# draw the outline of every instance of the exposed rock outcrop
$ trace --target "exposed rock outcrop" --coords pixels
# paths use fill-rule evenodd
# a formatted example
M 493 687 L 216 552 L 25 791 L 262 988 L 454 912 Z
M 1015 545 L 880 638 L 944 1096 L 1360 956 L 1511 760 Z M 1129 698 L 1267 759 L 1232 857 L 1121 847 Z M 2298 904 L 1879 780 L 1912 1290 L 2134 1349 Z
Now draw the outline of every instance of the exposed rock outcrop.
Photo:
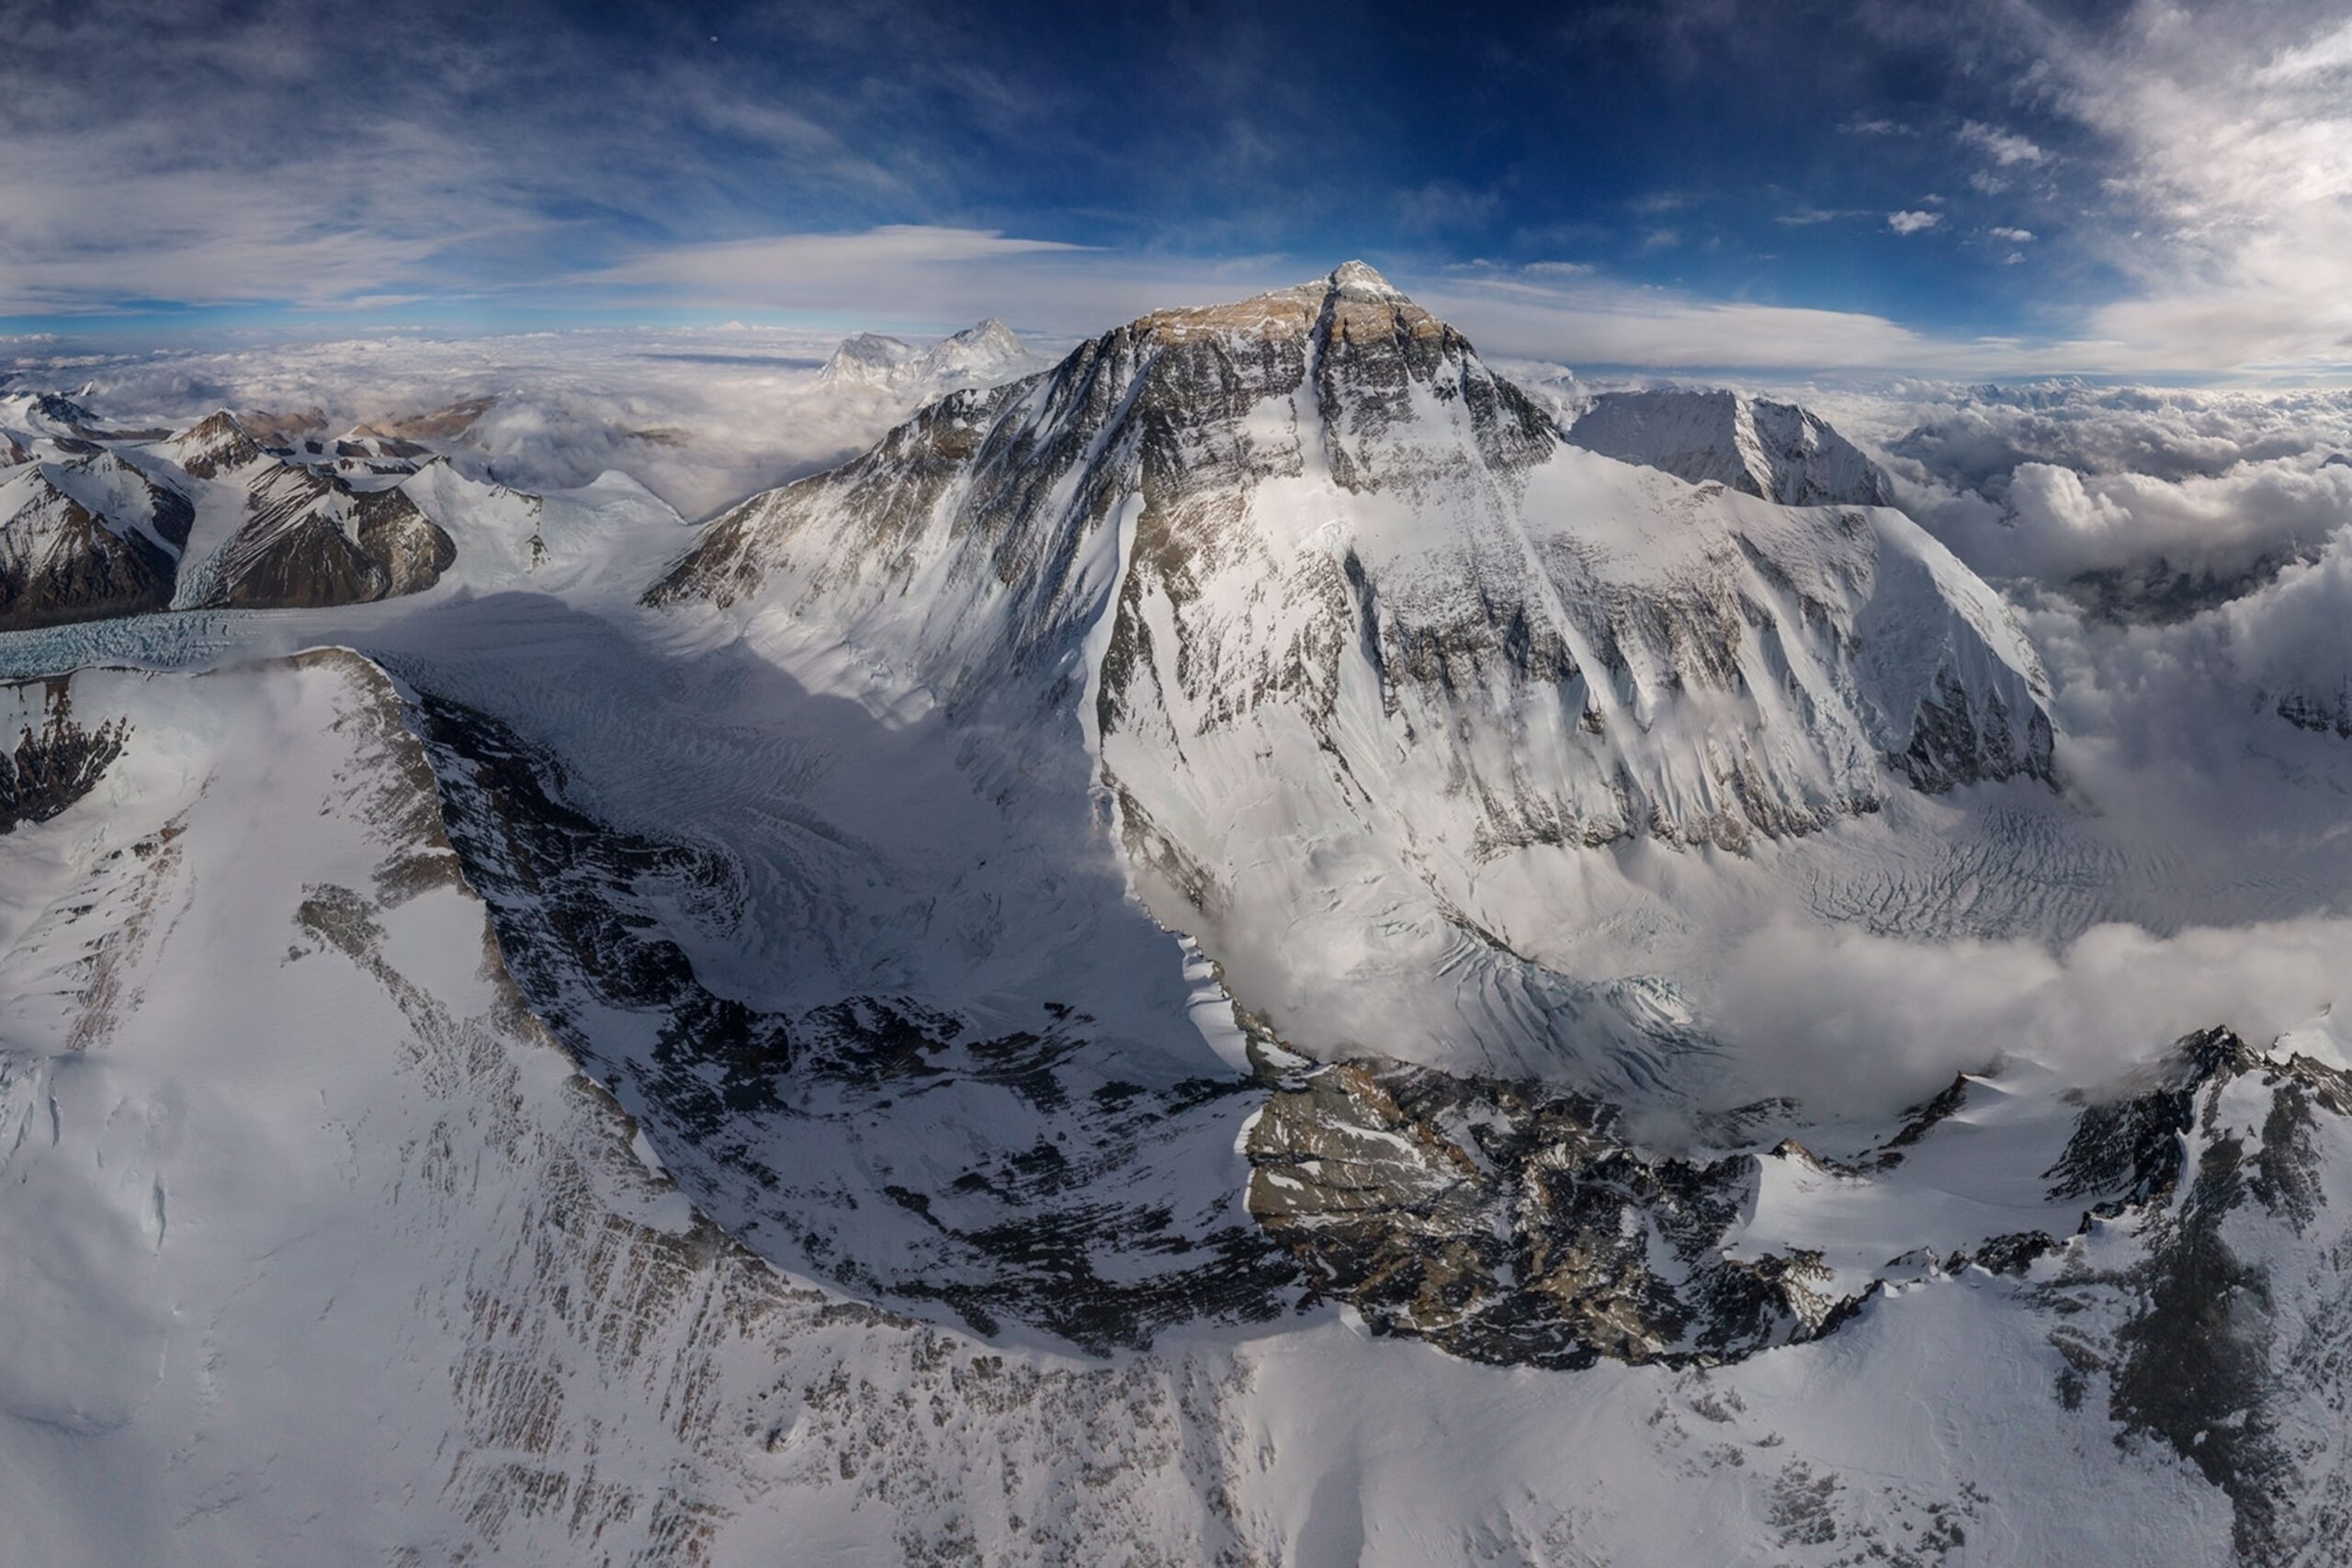
M 1854 1309 L 1815 1258 L 1799 1253 L 1736 1260 L 1725 1253 L 1756 1195 L 1757 1158 L 1742 1154 L 1705 1161 L 1651 1157 L 1635 1149 L 1615 1108 L 1532 1085 L 1479 1083 L 1424 1071 L 1342 1064 L 1275 1094 L 1250 1131 L 1250 1213 L 1295 1251 L 1323 1291 L 1351 1302 L 1378 1331 L 1414 1335 L 1477 1361 L 1575 1368 L 1603 1359 L 1690 1364 L 1733 1359 L 1828 1331 Z
M 28 721 L 22 726 L 13 750 L 0 750 L 0 834 L 7 834 L 21 823 L 44 821 L 59 814 L 90 792 L 122 750 L 129 728 L 115 718 L 103 721 L 93 730 L 74 720 L 68 682 L 57 679 L 0 689 L 0 711 L 12 706 L 22 710 L 39 708 L 39 727 Z

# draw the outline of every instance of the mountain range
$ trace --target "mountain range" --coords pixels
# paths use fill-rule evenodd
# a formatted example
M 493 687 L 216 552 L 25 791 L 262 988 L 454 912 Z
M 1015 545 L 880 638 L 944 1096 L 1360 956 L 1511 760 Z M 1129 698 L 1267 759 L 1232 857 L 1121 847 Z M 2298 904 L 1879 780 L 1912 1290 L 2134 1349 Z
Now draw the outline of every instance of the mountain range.
M 2283 1033 L 2194 1015 L 2096 1065 L 1993 1032 L 1879 1104 L 1751 1032 L 1757 975 L 1829 943 L 2015 976 L 2003 943 L 2290 919 L 2346 872 L 2339 806 L 2351 761 L 2326 711 L 2248 703 L 2218 732 L 2245 782 L 2206 842 L 2162 835 L 2068 729 L 2023 620 L 1909 514 L 1889 473 L 1811 412 L 1724 391 L 1611 392 L 1558 416 L 1363 263 L 1290 288 L 1117 325 L 1042 367 L 995 321 L 922 351 L 869 334 L 842 344 L 826 381 L 919 403 L 868 452 L 690 524 L 624 473 L 534 494 L 496 483 L 429 422 L 316 430 L 221 409 L 177 431 L 108 423 L 62 392 L 0 398 L 0 1517 L 41 1562 L 320 1561 L 1404 1563 L 2343 1562 L 2352 1085 L 2324 1018 Z

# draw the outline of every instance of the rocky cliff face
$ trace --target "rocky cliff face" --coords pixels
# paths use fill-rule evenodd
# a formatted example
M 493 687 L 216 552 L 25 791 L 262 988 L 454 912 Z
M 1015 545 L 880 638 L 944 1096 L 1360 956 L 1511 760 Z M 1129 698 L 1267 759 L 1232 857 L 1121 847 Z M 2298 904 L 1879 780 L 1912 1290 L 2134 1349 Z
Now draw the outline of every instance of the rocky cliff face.
M 1487 1362 L 1581 1369 L 1601 1359 L 1687 1364 L 1732 1359 L 1830 1331 L 1858 1306 L 1811 1249 L 1729 1257 L 1758 1195 L 1754 1156 L 1692 1160 L 1647 1156 L 1631 1144 L 1617 1107 L 1528 1085 L 1484 1084 L 1393 1065 L 1331 1066 L 1275 1095 L 1250 1130 L 1250 1213 L 1296 1252 L 1322 1291 L 1352 1303 L 1378 1331 L 1425 1337 L 1456 1354 Z
M 1065 1003 L 1049 1003 L 1022 1021 L 979 1019 L 903 993 L 861 992 L 792 1010 L 752 1008 L 707 989 L 682 948 L 645 917 L 682 902 L 726 910 L 741 871 L 705 849 L 616 829 L 570 802 L 560 763 L 485 715 L 428 697 L 413 716 L 432 757 L 447 827 L 490 911 L 504 961 L 556 1035 L 634 1110 L 685 1191 L 768 1258 L 898 1307 L 943 1314 L 983 1333 L 1034 1327 L 1093 1351 L 1144 1348 L 1172 1325 L 1272 1318 L 1293 1298 L 1295 1269 L 1283 1250 L 1238 1210 L 1220 1170 L 1257 1091 L 1244 1075 L 1152 1072 L 1100 1021 Z
M 1890 506 L 1896 503 L 1893 486 L 1883 470 L 1821 418 L 1796 405 L 1757 399 L 1733 390 L 1667 389 L 1602 393 L 1571 423 L 1566 439 L 1586 450 L 1668 472 L 1693 483 L 1720 483 L 1738 491 L 1791 505 Z
M 74 720 L 69 681 L 62 679 L 9 687 L 0 697 L 0 715 L 18 720 L 18 735 L 13 751 L 0 750 L 0 834 L 6 834 L 20 825 L 49 820 L 87 795 L 119 754 L 128 734 L 128 726 L 113 718 L 103 719 L 92 729 Z
M 2352 682 L 2335 691 L 2321 693 L 2291 692 L 2278 696 L 2275 703 L 2277 715 L 2300 728 L 2317 733 L 2328 733 L 2343 739 L 2352 739 Z

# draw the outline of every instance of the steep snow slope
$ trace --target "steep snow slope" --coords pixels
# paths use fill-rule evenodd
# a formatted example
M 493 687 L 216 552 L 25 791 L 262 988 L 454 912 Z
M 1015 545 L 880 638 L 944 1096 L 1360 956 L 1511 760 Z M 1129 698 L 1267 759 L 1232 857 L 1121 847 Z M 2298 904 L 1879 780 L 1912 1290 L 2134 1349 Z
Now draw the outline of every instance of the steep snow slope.
M 1896 502 L 1891 482 L 1875 463 L 1816 415 L 1795 405 L 1758 400 L 1736 391 L 1666 389 L 1600 394 L 1569 425 L 1566 437 L 1573 445 L 1611 457 L 1660 469 L 1694 483 L 1721 483 L 1742 492 L 1792 505 L 1827 504 L 1892 506 Z
M 942 400 L 849 467 L 753 500 L 722 519 L 649 596 L 659 604 L 702 599 L 821 626 L 953 709 L 1080 706 L 1111 808 L 1154 908 L 1237 970 L 1277 1024 L 1319 1050 L 1363 1039 L 1415 1059 L 1511 1061 L 1531 1071 L 1588 1027 L 1634 1055 L 1607 1070 L 1644 1077 L 1643 1022 L 1578 1022 L 1589 1000 L 1544 969 L 1531 909 L 1481 889 L 1561 875 L 1564 852 L 1638 838 L 1742 849 L 1757 836 L 1803 835 L 1882 806 L 1892 791 L 2052 773 L 2040 667 L 1995 595 L 1907 519 L 1888 510 L 1801 511 L 1702 491 L 1565 447 L 1537 409 L 1483 367 L 1467 344 L 1356 263 L 1322 281 L 1225 308 L 1155 314 L 1085 345 L 1046 376 Z M 1399 1013 L 1397 990 L 1450 977 Z

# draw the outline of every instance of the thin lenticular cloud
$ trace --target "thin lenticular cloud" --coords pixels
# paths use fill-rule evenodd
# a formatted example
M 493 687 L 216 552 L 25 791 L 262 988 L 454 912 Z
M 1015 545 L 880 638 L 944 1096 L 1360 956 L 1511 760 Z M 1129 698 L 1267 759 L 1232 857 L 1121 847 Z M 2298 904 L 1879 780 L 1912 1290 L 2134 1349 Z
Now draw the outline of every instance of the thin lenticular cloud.
M 1086 247 L 1062 242 L 1010 236 L 992 231 L 893 224 L 858 233 L 776 235 L 653 251 L 586 276 L 582 281 L 626 285 L 656 283 L 748 302 L 823 307 L 840 300 L 842 286 L 871 279 L 876 271 L 998 261 L 1011 257 L 1082 252 Z

